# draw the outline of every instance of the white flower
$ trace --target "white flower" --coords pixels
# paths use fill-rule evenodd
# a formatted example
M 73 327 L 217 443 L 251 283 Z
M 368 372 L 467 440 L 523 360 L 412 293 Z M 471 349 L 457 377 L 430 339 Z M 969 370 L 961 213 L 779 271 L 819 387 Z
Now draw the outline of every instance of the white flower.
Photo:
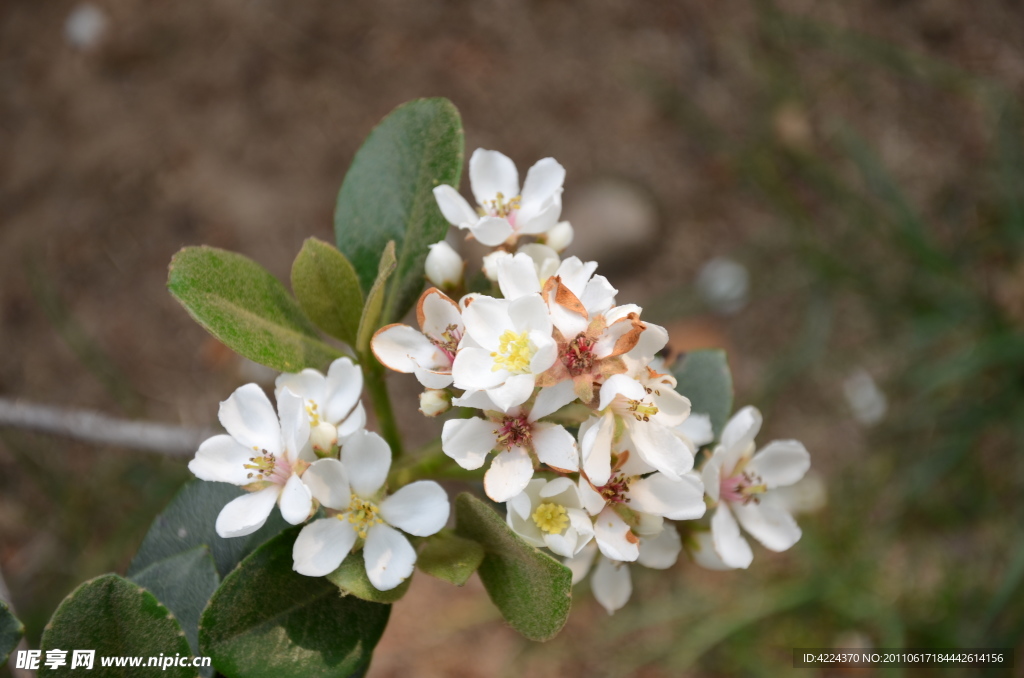
M 562 477 L 549 481 L 539 479 L 531 480 L 523 492 L 507 501 L 507 521 L 510 527 L 532 545 L 539 547 L 545 546 L 558 555 L 572 558 L 594 537 L 592 520 L 583 507 L 577 486 L 567 478 Z
M 202 443 L 188 468 L 199 478 L 208 481 L 225 482 L 244 487 L 251 492 L 229 502 L 217 516 L 216 531 L 223 538 L 249 535 L 262 527 L 276 503 L 280 503 L 280 510 L 285 520 L 292 524 L 303 523 L 313 510 L 311 491 L 300 477 L 309 464 L 298 456 L 308 441 L 310 426 L 303 399 L 285 388 L 278 395 L 279 416 L 261 388 L 255 384 L 245 384 L 220 404 L 219 419 L 228 433 L 211 437 Z
M 452 365 L 465 331 L 464 321 L 458 305 L 436 288 L 430 288 L 421 295 L 416 307 L 417 318 L 422 333 L 405 324 L 392 324 L 379 329 L 371 339 L 371 349 L 379 361 L 390 369 L 404 373 L 413 373 L 424 387 L 435 389 L 444 388 L 452 383 Z
M 432 284 L 444 289 L 451 289 L 457 286 L 462 280 L 465 264 L 461 256 L 444 240 L 429 246 L 429 252 L 425 261 L 425 273 L 427 278 Z
M 570 388 L 556 387 L 542 390 L 530 407 L 514 406 L 501 413 L 485 392 L 472 392 L 455 401 L 458 406 L 482 408 L 488 418 L 451 419 L 445 422 L 442 432 L 442 450 L 462 467 L 468 470 L 480 469 L 490 451 L 499 450 L 484 477 L 485 492 L 495 502 L 504 502 L 519 494 L 526 488 L 534 473 L 533 453 L 539 462 L 561 471 L 573 472 L 579 469 L 579 457 L 576 442 L 562 425 L 537 420 L 554 412 L 575 398 Z
M 701 471 L 707 496 L 718 505 L 711 521 L 713 547 L 722 562 L 730 568 L 748 568 L 753 556 L 749 543 L 740 535 L 740 525 L 771 551 L 785 551 L 800 539 L 801 531 L 774 489 L 794 484 L 804 476 L 810 465 L 810 456 L 802 444 L 795 440 L 773 441 L 755 454 L 754 438 L 761 427 L 762 419 L 758 409 L 748 406 L 736 413 L 724 427 L 720 444 Z
M 360 400 L 363 386 L 363 378 L 360 369 L 348 358 L 339 358 L 330 365 L 326 376 L 316 370 L 307 368 L 298 373 L 284 373 L 278 376 L 275 383 L 275 394 L 280 402 L 282 392 L 286 389 L 301 397 L 309 420 L 310 432 L 310 446 L 317 456 L 331 456 L 335 451 L 334 446 L 365 426 L 367 416 Z M 317 457 L 307 453 L 302 456 L 309 462 Z
M 475 238 L 486 246 L 497 246 L 520 235 L 541 234 L 555 226 L 561 213 L 561 195 L 565 174 L 564 168 L 551 157 L 539 161 L 530 169 L 520 195 L 518 173 L 514 164 L 507 156 L 495 151 L 477 149 L 470 158 L 469 168 L 471 188 L 479 208 L 478 212 L 450 185 L 437 186 L 433 191 L 441 212 L 450 223 L 462 229 L 469 229 Z
M 311 522 L 302 529 L 293 547 L 293 570 L 307 576 L 325 576 L 337 569 L 359 541 L 363 539 L 363 555 L 367 576 L 375 588 L 382 591 L 393 589 L 412 574 L 417 554 L 406 537 L 395 528 L 415 536 L 429 536 L 439 531 L 447 521 L 450 509 L 446 492 L 434 481 L 418 481 L 405 486 L 386 498 L 383 489 L 390 467 L 390 449 L 379 435 L 363 430 L 354 435 L 341 450 L 341 462 L 331 459 L 317 461 L 307 472 L 309 484 L 320 503 L 337 514 Z
M 476 297 L 463 313 L 467 335 L 474 345 L 464 344 L 456 355 L 452 368 L 455 387 L 469 391 L 486 390 L 488 395 L 497 407 L 504 411 L 527 400 L 533 392 L 537 376 L 549 368 L 557 358 L 557 346 L 552 336 L 552 326 L 545 304 L 539 295 L 530 295 L 510 301 L 483 296 Z

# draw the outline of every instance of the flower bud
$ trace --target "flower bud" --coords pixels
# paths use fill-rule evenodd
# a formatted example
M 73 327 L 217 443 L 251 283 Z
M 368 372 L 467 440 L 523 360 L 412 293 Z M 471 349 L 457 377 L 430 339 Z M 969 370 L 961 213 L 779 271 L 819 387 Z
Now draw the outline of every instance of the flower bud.
M 561 252 L 567 248 L 572 242 L 574 238 L 574 230 L 569 221 L 560 221 L 546 233 L 544 237 L 544 243 L 557 252 Z
M 482 268 L 485 275 L 491 282 L 498 282 L 498 262 L 502 259 L 511 255 L 507 252 L 503 250 L 497 250 L 487 255 L 482 258 Z
M 317 456 L 322 458 L 335 456 L 337 449 L 337 428 L 328 422 L 323 422 L 312 428 L 310 434 L 310 442 L 313 449 Z
M 434 389 L 425 389 L 420 395 L 420 412 L 426 416 L 431 417 L 435 417 L 449 410 L 451 406 L 450 394 L 446 390 Z
M 428 246 L 430 250 L 426 258 L 425 265 L 426 276 L 431 283 L 442 289 L 452 289 L 461 283 L 465 264 L 463 260 L 445 240 Z

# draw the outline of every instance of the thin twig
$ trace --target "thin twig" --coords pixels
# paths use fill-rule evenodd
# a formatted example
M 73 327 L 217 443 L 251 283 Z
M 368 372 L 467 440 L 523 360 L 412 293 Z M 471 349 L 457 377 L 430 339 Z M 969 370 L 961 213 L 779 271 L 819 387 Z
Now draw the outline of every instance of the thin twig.
M 148 451 L 173 456 L 189 456 L 195 453 L 201 442 L 215 433 L 211 430 L 141 421 L 120 419 L 94 412 L 53 407 L 4 398 L 0 398 L 0 427 L 11 427 L 45 432 L 94 443 Z
M 23 636 L 15 648 L 11 653 L 8 668 L 13 678 L 36 678 L 36 673 L 33 669 L 17 668 L 15 657 L 19 651 L 26 651 L 30 649 L 25 637 Z M 16 611 L 10 593 L 3 576 L 2 570 L 0 570 L 0 600 L 6 604 L 11 614 L 16 616 Z

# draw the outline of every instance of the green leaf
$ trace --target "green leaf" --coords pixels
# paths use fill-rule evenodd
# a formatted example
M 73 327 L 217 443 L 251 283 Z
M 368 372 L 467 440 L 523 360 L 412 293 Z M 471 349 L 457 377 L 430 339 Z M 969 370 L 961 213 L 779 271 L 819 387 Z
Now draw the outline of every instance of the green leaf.
M 716 438 L 719 436 L 732 411 L 733 401 L 733 383 L 725 351 L 720 349 L 695 350 L 687 353 L 673 366 L 672 371 L 677 380 L 676 390 L 690 400 L 692 413 L 709 414 Z
M 214 336 L 237 353 L 256 362 L 284 372 L 297 372 L 306 367 L 323 369 L 341 353 L 318 338 L 315 328 L 283 285 L 264 268 L 242 255 L 210 247 L 185 247 L 174 256 L 169 267 L 168 288 L 194 319 Z
M 202 617 L 200 629 L 200 646 L 204 655 L 211 656 L 215 669 L 229 678 L 278 678 L 318 676 L 324 678 L 345 678 L 366 667 L 388 621 L 391 606 L 368 602 L 352 596 L 341 596 L 336 586 L 323 577 L 307 577 L 293 571 L 292 547 L 300 529 L 296 527 L 282 533 L 256 550 L 229 575 L 214 594 Z
M 483 547 L 475 541 L 457 536 L 445 530 L 426 540 L 417 557 L 417 567 L 426 573 L 461 587 L 480 566 L 485 554 Z
M 198 627 L 201 614 L 220 581 L 209 547 L 202 545 L 154 563 L 133 575 L 130 579 L 150 592 L 174 614 L 185 634 L 193 653 L 198 656 Z M 206 668 L 203 675 L 212 676 L 212 666 Z
M 349 260 L 333 246 L 315 238 L 308 238 L 294 261 L 291 273 L 292 288 L 301 307 L 320 329 L 354 347 L 363 305 L 363 297 L 356 272 Z
M 209 546 L 219 575 L 223 578 L 245 557 L 258 546 L 288 526 L 277 510 L 272 511 L 265 525 L 253 534 L 243 537 L 225 539 L 217 535 L 215 528 L 216 517 L 228 502 L 246 493 L 242 489 L 230 484 L 193 480 L 182 488 L 166 508 L 153 522 L 128 570 L 128 575 L 132 577 L 158 562 L 203 545 Z
M 334 220 L 337 246 L 354 265 L 364 291 L 369 290 L 377 275 L 377 262 L 387 242 L 393 240 L 397 247 L 397 274 L 388 289 L 383 309 L 384 325 L 399 320 L 418 298 L 424 282 L 423 265 L 430 245 L 443 239 L 449 227 L 436 204 L 431 189 L 442 184 L 458 187 L 462 169 L 464 143 L 460 117 L 454 105 L 445 98 L 415 100 L 399 106 L 378 124 L 357 153 L 339 191 Z
M 408 590 L 412 577 L 408 578 L 397 587 L 388 591 L 380 591 L 373 586 L 366 574 L 363 551 L 350 553 L 336 570 L 325 577 L 336 585 L 344 594 L 348 594 L 367 601 L 379 603 L 392 603 L 403 597 Z
M 25 627 L 13 614 L 7 604 L 0 600 L 0 666 L 3 666 L 11 652 L 16 648 L 21 639 L 24 635 Z
M 572 573 L 567 567 L 527 543 L 512 531 L 501 517 L 483 502 L 470 494 L 464 492 L 456 500 L 456 531 L 459 535 L 479 542 L 485 550 L 485 556 L 479 568 L 478 573 L 491 599 L 499 609 L 507 622 L 528 639 L 542 641 L 554 637 L 566 623 L 571 606 Z
M 165 671 L 158 667 L 102 667 L 101 658 L 131 656 L 150 657 L 183 655 L 189 658 L 192 654 L 184 633 L 175 617 L 149 592 L 116 574 L 107 574 L 86 582 L 68 596 L 57 609 L 41 637 L 41 650 L 58 650 L 68 651 L 65 666 L 53 669 L 40 665 L 39 677 L 71 675 L 72 650 L 96 650 L 93 669 L 85 674 L 95 678 L 151 676 L 193 678 L 196 674 L 195 668 L 170 666 Z
M 395 242 L 390 240 L 385 247 L 378 263 L 378 271 L 376 279 L 367 296 L 366 302 L 360 320 L 356 348 L 360 355 L 364 355 L 368 348 L 373 334 L 381 325 L 380 321 L 385 295 L 387 280 L 396 269 L 395 248 Z

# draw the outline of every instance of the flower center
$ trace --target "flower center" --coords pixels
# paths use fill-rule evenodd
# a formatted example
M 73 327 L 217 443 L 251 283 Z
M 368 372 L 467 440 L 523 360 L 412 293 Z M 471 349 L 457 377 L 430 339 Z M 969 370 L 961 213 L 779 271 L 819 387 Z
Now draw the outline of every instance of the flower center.
M 569 342 L 563 354 L 562 359 L 572 377 L 588 373 L 592 370 L 595 360 L 593 350 L 595 342 L 584 333 L 579 333 L 576 338 Z
M 291 474 L 291 468 L 286 459 L 278 459 L 274 453 L 270 453 L 263 449 L 253 447 L 255 451 L 263 454 L 249 458 L 249 463 L 243 464 L 243 468 L 251 470 L 246 476 L 255 482 L 268 481 L 283 484 Z
M 550 534 L 559 534 L 565 530 L 569 523 L 569 519 L 565 507 L 560 505 L 548 502 L 541 503 L 531 516 L 536 525 L 542 530 Z
M 760 504 L 759 496 L 768 490 L 761 477 L 748 471 L 720 480 L 720 498 L 726 501 L 745 504 L 753 503 Z
M 360 538 L 365 539 L 369 529 L 375 525 L 384 523 L 384 521 L 379 515 L 379 508 L 372 502 L 360 498 L 353 494 L 347 512 L 338 515 L 337 519 L 347 519 L 352 524 L 355 531 Z
M 526 415 L 521 415 L 517 417 L 506 416 L 503 420 L 500 428 L 493 431 L 496 435 L 498 444 L 504 446 L 509 450 L 513 447 L 523 447 L 527 445 L 531 442 L 531 426 L 527 419 Z
M 629 503 L 630 499 L 627 495 L 631 478 L 627 477 L 620 473 L 616 473 L 607 484 L 596 489 L 608 504 L 620 504 Z
M 428 336 L 428 339 L 440 350 L 444 353 L 450 362 L 452 362 L 458 349 L 458 345 L 461 338 L 458 325 L 454 324 L 449 324 L 439 337 Z
M 631 412 L 637 421 L 650 422 L 650 417 L 657 414 L 659 410 L 654 404 L 647 404 L 642 401 L 634 400 L 628 400 L 628 411 Z
M 477 211 L 483 216 L 489 215 L 504 218 L 508 218 L 520 209 L 521 200 L 521 196 L 518 195 L 506 200 L 503 193 L 498 192 L 494 200 L 485 200 L 482 207 Z
M 531 348 L 527 331 L 518 334 L 511 330 L 506 330 L 499 338 L 499 351 L 490 353 L 495 362 L 492 371 L 504 369 L 514 374 L 524 374 L 529 372 L 530 363 L 534 352 Z
M 306 402 L 305 408 L 310 420 L 310 427 L 317 427 L 321 422 L 320 415 L 318 411 L 318 404 L 312 401 L 308 400 Z

